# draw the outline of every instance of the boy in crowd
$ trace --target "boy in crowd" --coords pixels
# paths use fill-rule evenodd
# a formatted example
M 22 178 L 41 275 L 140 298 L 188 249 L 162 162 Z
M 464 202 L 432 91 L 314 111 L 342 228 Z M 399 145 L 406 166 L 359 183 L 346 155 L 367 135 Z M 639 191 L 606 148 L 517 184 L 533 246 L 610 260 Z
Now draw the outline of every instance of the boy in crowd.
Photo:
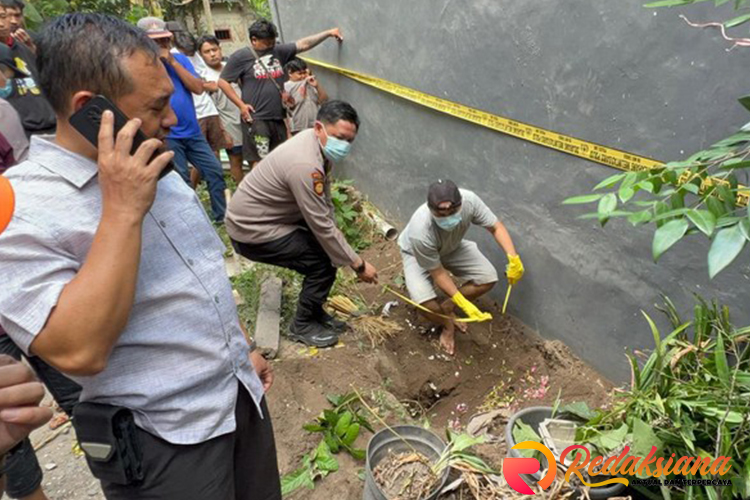
M 313 128 L 320 105 L 328 99 L 327 93 L 311 72 L 304 60 L 296 57 L 285 66 L 289 79 L 285 84 L 285 90 L 294 100 L 294 105 L 291 109 L 291 131 L 292 135 L 308 128 Z

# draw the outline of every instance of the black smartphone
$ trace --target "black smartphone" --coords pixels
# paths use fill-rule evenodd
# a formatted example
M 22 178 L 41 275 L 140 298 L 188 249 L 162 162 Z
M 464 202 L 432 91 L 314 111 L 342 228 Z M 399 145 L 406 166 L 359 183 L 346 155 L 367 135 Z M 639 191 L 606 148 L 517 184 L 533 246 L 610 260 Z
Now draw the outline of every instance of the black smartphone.
M 94 146 L 98 148 L 98 136 L 103 112 L 107 110 L 113 111 L 114 119 L 114 136 L 125 126 L 129 119 L 115 104 L 105 97 L 101 95 L 97 95 L 86 103 L 84 106 L 71 116 L 69 120 L 70 124 Z M 147 137 L 139 129 L 133 139 L 131 154 L 135 153 L 142 143 L 146 141 Z M 174 164 L 170 161 L 160 173 L 159 178 L 162 178 L 174 169 Z M 157 150 L 153 155 L 152 159 L 157 156 L 162 152 Z

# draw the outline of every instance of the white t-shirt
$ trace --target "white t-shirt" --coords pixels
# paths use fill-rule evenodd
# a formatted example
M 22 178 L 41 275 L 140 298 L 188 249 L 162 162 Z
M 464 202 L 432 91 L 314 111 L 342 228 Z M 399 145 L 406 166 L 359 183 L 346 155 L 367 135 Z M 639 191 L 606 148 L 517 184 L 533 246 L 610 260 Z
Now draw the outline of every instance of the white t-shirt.
M 242 141 L 241 118 L 239 108 L 233 103 L 229 99 L 221 89 L 211 94 L 211 95 L 222 122 L 223 127 L 229 134 L 235 146 L 242 146 Z M 204 78 L 209 82 L 218 82 L 221 72 L 220 70 L 216 70 L 206 65 L 206 70 Z M 237 95 L 241 95 L 241 89 L 235 84 L 231 82 L 231 85 Z M 221 63 L 223 68 L 225 63 Z
M 474 224 L 487 228 L 493 227 L 498 219 L 482 200 L 472 191 L 461 189 L 462 203 L 460 211 L 462 220 L 456 228 L 450 231 L 443 230 L 436 224 L 426 203 L 419 207 L 412 216 L 408 224 L 399 238 L 398 242 L 401 250 L 414 256 L 422 268 L 429 270 L 437 269 L 441 264 L 441 256 L 449 255 L 458 248 L 470 226 Z
M 211 97 L 208 92 L 204 92 L 199 95 L 193 94 L 193 99 L 197 117 L 199 120 L 207 117 L 220 115 Z M 193 65 L 197 73 L 202 79 L 207 80 L 206 71 L 208 68 L 200 55 L 196 53 L 192 56 L 187 56 Z

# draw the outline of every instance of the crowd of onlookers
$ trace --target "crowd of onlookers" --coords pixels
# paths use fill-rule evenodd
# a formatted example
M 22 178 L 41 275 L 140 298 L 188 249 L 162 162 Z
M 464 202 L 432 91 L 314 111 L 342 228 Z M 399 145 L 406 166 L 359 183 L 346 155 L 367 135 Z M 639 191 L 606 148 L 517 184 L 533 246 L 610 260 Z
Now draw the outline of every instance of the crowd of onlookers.
M 250 45 L 227 58 L 218 39 L 212 35 L 194 36 L 179 22 L 150 17 L 139 20 L 135 29 L 106 16 L 88 15 L 63 16 L 35 34 L 24 26 L 24 0 L 0 0 L 0 175 L 28 159 L 55 175 L 56 185 L 41 179 L 43 186 L 25 183 L 37 198 L 18 198 L 19 202 L 41 205 L 43 196 L 75 187 L 75 195 L 66 198 L 83 203 L 102 219 L 91 226 L 91 234 L 118 225 L 106 216 L 114 194 L 107 195 L 107 172 L 103 158 L 104 145 L 99 144 L 99 182 L 104 203 L 85 198 L 86 184 L 96 172 L 87 171 L 88 146 L 67 122 L 70 117 L 69 100 L 83 96 L 76 106 L 93 97 L 81 91 L 88 88 L 113 100 L 135 86 L 134 75 L 144 80 L 141 91 L 157 79 L 165 68 L 173 88 L 164 87 L 161 98 L 153 88 L 154 100 L 136 103 L 142 130 L 150 137 L 159 138 L 184 182 L 194 189 L 205 180 L 210 197 L 212 222 L 223 225 L 226 211 L 225 182 L 222 153 L 226 154 L 232 179 L 239 185 L 246 172 L 291 136 L 314 125 L 319 107 L 327 98 L 326 92 L 298 54 L 330 38 L 342 39 L 336 28 L 289 44 L 276 44 L 277 32 L 271 21 L 259 20 L 249 29 Z M 196 256 L 212 253 L 215 243 L 197 224 L 202 215 L 194 210 L 184 193 L 171 192 L 172 209 L 165 208 L 153 229 L 142 228 L 143 248 L 149 247 L 149 240 L 160 230 L 193 273 L 154 257 L 151 263 L 145 253 L 139 266 L 149 268 L 157 295 L 170 286 L 169 280 L 187 282 L 192 274 L 218 311 L 218 323 L 209 327 L 227 332 L 226 346 L 235 360 L 228 365 L 215 355 L 220 344 L 207 345 L 205 339 L 182 337 L 184 353 L 177 348 L 172 365 L 168 356 L 159 360 L 176 378 L 184 364 L 179 358 L 199 363 L 207 378 L 200 383 L 183 379 L 172 386 L 156 374 L 135 378 L 132 363 L 146 362 L 146 357 L 136 352 L 154 338 L 136 340 L 126 351 L 136 357 L 112 355 L 114 339 L 108 339 L 105 357 L 118 358 L 90 387 L 82 382 L 85 399 L 128 401 L 146 415 L 169 411 L 163 421 L 136 422 L 151 432 L 140 437 L 155 455 L 174 464 L 180 460 L 166 457 L 165 444 L 205 443 L 214 441 L 241 412 L 247 417 L 232 435 L 244 440 L 270 436 L 270 420 L 251 410 L 252 406 L 266 410 L 261 392 L 270 385 L 270 371 L 260 357 L 251 357 L 252 364 L 235 359 L 243 350 L 244 337 L 236 326 L 236 312 L 224 303 L 233 299 L 213 261 L 201 268 Z M 3 314 L 17 331 L 31 331 L 40 338 L 61 316 L 84 342 L 87 330 L 106 337 L 107 327 L 119 335 L 125 327 L 165 333 L 196 326 L 202 321 L 189 321 L 187 312 L 206 317 L 205 301 L 172 289 L 173 304 L 181 303 L 185 323 L 133 325 L 133 318 L 144 312 L 129 314 L 134 301 L 111 296 L 112 306 L 108 310 L 106 293 L 96 293 L 94 284 L 87 291 L 96 304 L 85 312 L 102 310 L 102 324 L 90 319 L 81 324 L 67 316 L 65 304 L 77 292 L 64 292 L 53 299 L 44 292 L 68 272 L 52 268 L 63 264 L 56 256 L 25 247 L 35 239 L 21 205 L 13 219 L 22 241 L 6 235 L 6 263 L 27 250 L 39 257 L 41 282 L 28 290 L 18 284 L 17 298 L 27 293 L 45 319 L 32 327 L 11 313 Z M 27 343 L 15 341 L 0 328 L 0 352 L 21 360 L 23 355 L 66 414 L 71 414 L 81 395 L 80 382 L 105 369 L 92 358 L 86 358 L 83 366 L 69 363 L 85 359 L 75 350 L 65 354 L 59 346 L 47 352 L 43 342 Z M 2 448 L 0 472 L 6 493 L 13 498 L 43 500 L 42 472 L 28 438 L 23 440 L 8 453 Z M 274 495 L 279 487 L 272 440 L 251 448 L 260 456 L 274 456 L 274 461 L 245 481 L 265 482 Z M 62 210 L 56 222 L 76 229 L 75 242 L 83 236 L 85 215 L 76 209 Z M 194 489 L 185 479 L 160 477 L 155 498 L 173 498 L 169 491 L 178 483 L 187 491 Z M 159 66 L 147 64 L 125 76 L 123 60 L 133 61 L 135 53 L 154 54 Z M 118 491 L 117 480 L 104 487 L 109 498 L 143 498 L 141 492 Z M 81 250 L 80 261 L 96 260 L 96 237 L 90 249 Z M 177 218 L 187 219 L 186 232 L 168 227 L 176 221 L 170 210 L 178 210 Z M 109 253 L 121 266 L 128 249 L 114 246 Z M 85 281 L 87 265 L 78 264 L 72 284 Z M 182 473 L 194 457 L 180 448 Z M 36 386 L 28 386 L 27 405 L 37 398 Z M 248 455 L 247 459 L 229 458 L 228 465 L 258 460 Z M 185 409 L 183 416 L 172 413 L 174 401 Z M 158 196 L 148 214 L 159 217 Z M 224 442 L 221 455 L 230 457 L 232 445 Z M 94 275 L 112 274 L 116 280 L 117 271 L 100 262 L 108 270 Z M 149 296 L 149 286 L 138 282 L 139 292 Z M 18 384 L 29 378 L 26 371 L 17 372 Z M 134 210 L 135 201 L 123 199 L 120 204 Z M 234 391 L 239 394 L 236 403 L 225 398 Z M 215 488 L 241 487 L 224 482 Z M 160 185 L 162 194 L 171 191 L 169 185 Z M 156 115 L 152 125 L 142 116 Z M 178 429 L 182 417 L 191 424 Z M 3 373 L 21 369 L 11 364 Z M 221 498 L 204 492 L 200 498 Z M 145 71 L 155 71 L 147 83 Z M 277 476 L 275 480 L 267 480 L 268 471 Z M 46 298 L 54 300 L 45 312 Z M 189 400 L 179 400 L 184 389 Z M 226 378 L 226 366 L 235 383 Z M 117 306 L 128 310 L 124 313 L 113 310 Z M 187 390 L 200 386 L 199 394 Z M 161 250 L 153 250 L 147 255 L 154 256 Z M 152 311 L 160 318 L 163 310 Z M 102 290 L 111 291 L 113 283 Z M 103 280 L 94 276 L 97 285 Z
M 303 59 L 275 47 L 250 53 L 250 70 L 261 76 L 264 63 L 275 81 L 283 75 L 283 86 L 263 85 L 261 78 L 243 79 L 248 60 L 244 52 L 255 49 L 241 49 L 227 73 L 223 75 L 228 57 L 223 53 L 220 41 L 213 35 L 194 36 L 178 21 L 164 22 L 155 18 L 144 18 L 138 23 L 163 50 L 168 60 L 178 63 L 167 68 L 176 88 L 170 103 L 178 117 L 178 123 L 169 134 L 168 149 L 175 151 L 175 161 L 179 174 L 195 188 L 202 179 L 207 182 L 217 223 L 223 218 L 223 205 L 218 199 L 224 188 L 221 161 L 222 151 L 226 154 L 232 178 L 238 185 L 246 171 L 282 142 L 300 131 L 312 127 L 319 107 L 329 97 Z M 0 141 L 0 172 L 25 159 L 28 148 L 28 139 L 33 135 L 54 134 L 56 114 L 39 88 L 34 34 L 24 27 L 24 0 L 0 0 Z M 254 23 L 248 34 L 261 45 L 277 38 L 276 27 L 264 20 Z

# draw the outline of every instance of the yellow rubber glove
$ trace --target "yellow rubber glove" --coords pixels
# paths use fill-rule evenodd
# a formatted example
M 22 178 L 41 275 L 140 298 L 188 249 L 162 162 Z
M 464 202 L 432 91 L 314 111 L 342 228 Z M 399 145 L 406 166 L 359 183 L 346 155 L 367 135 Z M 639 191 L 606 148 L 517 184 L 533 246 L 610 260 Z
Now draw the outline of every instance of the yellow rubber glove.
M 462 292 L 458 292 L 452 297 L 452 301 L 464 311 L 470 320 L 471 319 L 480 322 L 492 320 L 492 315 L 489 313 L 480 311 L 475 305 L 463 296 Z
M 508 263 L 506 267 L 506 276 L 510 285 L 513 285 L 519 281 L 523 277 L 524 273 L 524 267 L 519 255 L 508 255 Z

